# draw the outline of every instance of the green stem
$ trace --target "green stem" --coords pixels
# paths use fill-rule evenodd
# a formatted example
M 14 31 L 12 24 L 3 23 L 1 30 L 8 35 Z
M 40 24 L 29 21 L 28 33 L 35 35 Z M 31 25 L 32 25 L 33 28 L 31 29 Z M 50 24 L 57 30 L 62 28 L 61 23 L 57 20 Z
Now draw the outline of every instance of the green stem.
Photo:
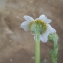
M 51 34 L 49 37 L 49 39 L 53 41 L 54 45 L 54 50 L 51 50 L 49 51 L 52 62 L 53 63 L 57 63 L 58 51 L 58 35 L 56 34 Z
M 57 55 L 58 53 L 58 39 L 54 39 L 54 50 Z
M 53 42 L 54 40 L 54 53 L 55 57 L 54 55 L 55 58 L 53 62 L 53 63 L 57 63 L 57 59 L 58 51 L 58 39 L 54 39 Z
M 36 32 L 35 35 L 35 63 L 40 63 L 40 33 Z

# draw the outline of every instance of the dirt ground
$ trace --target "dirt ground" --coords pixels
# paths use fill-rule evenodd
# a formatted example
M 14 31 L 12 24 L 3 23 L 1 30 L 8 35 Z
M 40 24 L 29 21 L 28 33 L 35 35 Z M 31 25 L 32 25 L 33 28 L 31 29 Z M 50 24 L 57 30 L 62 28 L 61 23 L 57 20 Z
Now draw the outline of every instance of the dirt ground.
M 34 54 L 35 56 L 34 51 L 35 53 L 34 48 L 35 48 L 33 35 L 30 34 L 32 33 L 26 32 L 22 29 L 20 28 L 20 24 L 24 21 L 26 21 L 23 18 L 24 15 L 28 15 L 34 17 L 32 18 L 36 18 L 38 17 L 42 14 L 45 14 L 48 18 L 52 19 L 52 21 L 51 25 L 57 30 L 57 34 L 59 35 L 59 42 L 58 40 L 59 46 L 58 59 L 58 63 L 63 63 L 63 39 L 62 41 L 63 37 L 63 0 L 0 0 L 0 63 L 34 63 Z M 41 42 L 41 61 L 45 60 L 46 58 L 47 62 L 48 63 L 52 63 L 49 56 L 48 50 L 53 48 L 53 44 L 50 42 L 45 43 Z

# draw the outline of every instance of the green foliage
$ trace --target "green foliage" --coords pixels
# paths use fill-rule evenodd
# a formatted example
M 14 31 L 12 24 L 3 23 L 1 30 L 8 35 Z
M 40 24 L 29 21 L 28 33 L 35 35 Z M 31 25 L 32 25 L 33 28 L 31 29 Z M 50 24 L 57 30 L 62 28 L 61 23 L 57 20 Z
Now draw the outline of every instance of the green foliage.
M 57 63 L 58 51 L 58 44 L 57 44 L 54 46 L 54 50 L 51 50 L 49 51 L 50 57 L 52 61 L 52 63 Z

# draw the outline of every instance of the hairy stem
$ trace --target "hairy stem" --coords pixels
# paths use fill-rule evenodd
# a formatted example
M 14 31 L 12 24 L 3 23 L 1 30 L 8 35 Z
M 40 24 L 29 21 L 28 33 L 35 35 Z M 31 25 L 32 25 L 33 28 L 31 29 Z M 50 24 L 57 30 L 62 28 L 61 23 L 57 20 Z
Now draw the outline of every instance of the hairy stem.
M 40 34 L 41 33 L 37 32 L 35 34 L 35 63 L 40 63 Z

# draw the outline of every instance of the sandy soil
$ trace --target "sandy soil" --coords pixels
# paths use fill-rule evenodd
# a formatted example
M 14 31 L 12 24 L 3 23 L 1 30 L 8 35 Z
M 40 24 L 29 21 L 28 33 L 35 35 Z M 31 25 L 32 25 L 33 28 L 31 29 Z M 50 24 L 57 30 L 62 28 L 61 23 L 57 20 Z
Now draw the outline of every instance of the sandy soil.
M 58 59 L 58 63 L 63 63 L 63 39 L 62 41 L 63 37 L 63 0 L 0 0 L 0 63 L 34 63 L 34 50 L 35 46 L 34 45 L 34 39 L 32 35 L 30 34 L 32 33 L 26 32 L 22 29 L 20 28 L 20 24 L 24 21 L 26 21 L 23 18 L 24 15 L 29 15 L 33 17 L 33 18 L 37 18 L 38 17 L 42 14 L 45 14 L 48 18 L 52 19 L 52 21 L 51 25 L 56 29 L 59 36 L 59 43 L 58 41 L 59 45 Z M 48 50 L 53 48 L 53 47 L 52 43 L 48 42 L 46 43 L 42 43 L 41 41 L 41 61 L 45 59 L 47 60 L 47 63 L 51 63 L 50 58 L 48 52 Z

